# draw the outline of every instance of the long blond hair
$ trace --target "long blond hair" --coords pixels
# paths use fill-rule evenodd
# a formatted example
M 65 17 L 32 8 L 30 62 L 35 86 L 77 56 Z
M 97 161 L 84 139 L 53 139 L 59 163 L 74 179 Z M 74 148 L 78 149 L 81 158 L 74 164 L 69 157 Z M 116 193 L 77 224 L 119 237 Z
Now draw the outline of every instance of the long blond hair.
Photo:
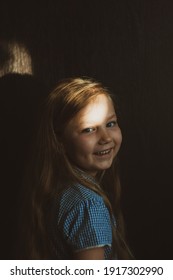
M 106 88 L 103 87 L 100 83 L 88 78 L 72 78 L 61 81 L 58 85 L 49 95 L 46 100 L 43 107 L 43 113 L 38 134 L 34 157 L 32 161 L 32 174 L 33 182 L 31 182 L 30 177 L 26 180 L 30 183 L 27 200 L 28 214 L 28 238 L 27 247 L 28 258 L 37 259 L 51 258 L 51 253 L 49 250 L 49 244 L 44 240 L 48 240 L 46 226 L 47 206 L 51 198 L 58 192 L 62 191 L 65 182 L 79 182 L 88 188 L 93 190 L 102 196 L 111 216 L 114 214 L 116 218 L 116 229 L 112 224 L 113 236 L 113 252 L 117 253 L 119 259 L 128 259 L 130 255 L 128 248 L 125 242 L 124 231 L 124 226 L 120 204 L 120 184 L 118 172 L 118 161 L 116 157 L 111 167 L 103 172 L 99 172 L 98 181 L 101 188 L 91 182 L 80 176 L 75 171 L 72 164 L 64 151 L 62 143 L 62 137 L 66 126 L 70 120 L 94 98 L 101 93 L 111 97 L 113 102 L 113 97 Z

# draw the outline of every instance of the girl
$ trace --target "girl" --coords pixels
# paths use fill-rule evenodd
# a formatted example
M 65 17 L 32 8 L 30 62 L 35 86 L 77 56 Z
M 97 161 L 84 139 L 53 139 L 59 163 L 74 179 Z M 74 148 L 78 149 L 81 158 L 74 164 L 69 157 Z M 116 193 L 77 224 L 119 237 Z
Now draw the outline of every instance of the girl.
M 34 174 L 32 170 L 32 191 L 27 194 L 28 205 L 33 206 L 28 210 L 27 227 L 28 239 L 25 258 L 40 259 L 44 258 L 67 259 L 130 259 L 130 253 L 124 238 L 123 221 L 120 208 L 120 185 L 117 168 L 117 154 L 121 145 L 122 138 L 121 131 L 118 125 L 113 96 L 99 83 L 90 79 L 73 78 L 62 81 L 48 97 L 45 104 L 39 132 L 36 153 L 34 160 Z

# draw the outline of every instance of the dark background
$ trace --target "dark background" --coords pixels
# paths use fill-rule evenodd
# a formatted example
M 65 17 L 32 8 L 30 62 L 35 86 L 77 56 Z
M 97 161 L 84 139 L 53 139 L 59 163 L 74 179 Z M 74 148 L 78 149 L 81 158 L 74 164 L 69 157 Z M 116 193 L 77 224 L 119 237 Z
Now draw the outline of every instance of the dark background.
M 173 229 L 172 210 L 173 185 L 172 181 L 173 139 L 172 127 L 173 93 L 173 4 L 171 0 L 154 0 L 150 1 L 140 0 L 123 0 L 83 1 L 81 0 L 19 1 L 0 0 L 0 42 L 14 41 L 23 44 L 31 55 L 34 77 L 13 75 L 9 77 L 2 77 L 0 82 L 1 110 L 1 140 L 3 139 L 1 146 L 2 153 L 1 160 L 2 165 L 1 190 L 1 259 L 14 259 L 13 248 L 16 238 L 15 231 L 18 195 L 29 139 L 30 131 L 37 106 L 44 95 L 55 86 L 59 79 L 72 76 L 87 76 L 95 78 L 100 81 L 117 95 L 120 114 L 119 120 L 123 135 L 123 143 L 120 154 L 120 158 L 122 189 L 122 202 L 127 232 L 128 241 L 136 259 L 172 259 L 173 245 Z M 0 47 L 0 68 L 4 65 L 9 53 Z

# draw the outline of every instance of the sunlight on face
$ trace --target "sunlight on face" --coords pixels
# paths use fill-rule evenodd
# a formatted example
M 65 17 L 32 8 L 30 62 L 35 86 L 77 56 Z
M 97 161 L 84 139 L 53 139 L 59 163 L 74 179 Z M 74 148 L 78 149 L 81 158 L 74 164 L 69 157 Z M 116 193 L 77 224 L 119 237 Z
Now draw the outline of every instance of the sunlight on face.
M 95 99 L 91 101 L 91 103 L 82 110 L 77 117 L 77 119 L 81 118 L 80 119 L 83 123 L 84 126 L 89 126 L 93 125 L 94 126 L 98 126 L 103 123 L 104 123 L 105 120 L 109 115 L 109 112 L 113 112 L 110 115 L 115 115 L 115 112 L 111 99 L 108 99 L 108 97 L 102 94 L 103 95 L 100 95 Z M 76 123 L 78 126 L 78 119 Z
M 95 98 L 83 109 L 69 122 L 66 128 L 65 133 L 65 149 L 68 157 L 71 162 L 81 169 L 87 172 L 93 176 L 95 176 L 98 171 L 104 170 L 110 167 L 114 158 L 117 154 L 119 150 L 121 144 L 122 138 L 121 131 L 118 125 L 117 120 L 116 114 L 114 108 L 111 98 L 104 94 L 100 94 Z

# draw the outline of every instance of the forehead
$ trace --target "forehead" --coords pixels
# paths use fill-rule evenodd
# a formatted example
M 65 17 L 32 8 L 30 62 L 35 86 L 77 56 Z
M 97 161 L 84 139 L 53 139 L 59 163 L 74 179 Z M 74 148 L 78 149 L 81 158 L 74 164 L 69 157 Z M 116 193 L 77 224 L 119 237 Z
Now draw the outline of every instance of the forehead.
M 99 94 L 98 96 L 93 99 L 72 119 L 70 123 L 73 123 L 73 125 L 77 125 L 85 123 L 87 126 L 87 124 L 91 124 L 93 123 L 98 124 L 104 121 L 114 114 L 115 114 L 115 111 L 113 103 L 110 97 L 104 94 Z

